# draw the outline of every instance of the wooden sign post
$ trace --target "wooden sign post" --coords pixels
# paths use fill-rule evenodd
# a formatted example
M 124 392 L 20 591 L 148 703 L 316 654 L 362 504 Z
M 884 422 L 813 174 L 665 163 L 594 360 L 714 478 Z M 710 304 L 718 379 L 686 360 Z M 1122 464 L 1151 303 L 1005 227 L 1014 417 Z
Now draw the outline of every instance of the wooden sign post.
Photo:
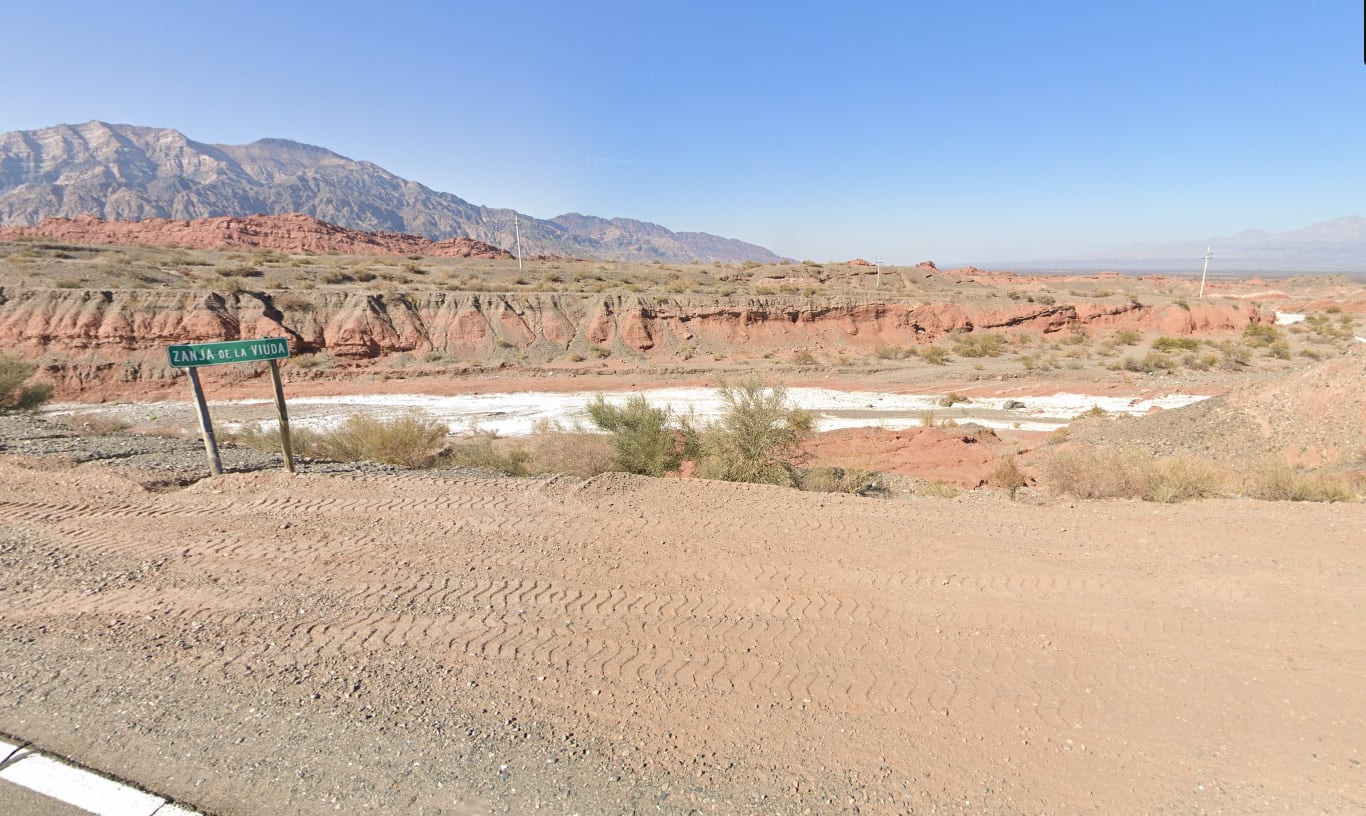
M 289 473 L 295 472 L 285 400 L 277 360 L 289 358 L 289 347 L 286 338 L 263 338 L 259 339 L 209 343 L 172 345 L 167 348 L 171 367 L 187 369 L 194 395 L 202 436 L 212 475 L 222 475 L 222 466 L 217 444 L 197 368 L 203 366 L 268 361 L 271 374 L 279 421 L 280 436 L 285 467 Z

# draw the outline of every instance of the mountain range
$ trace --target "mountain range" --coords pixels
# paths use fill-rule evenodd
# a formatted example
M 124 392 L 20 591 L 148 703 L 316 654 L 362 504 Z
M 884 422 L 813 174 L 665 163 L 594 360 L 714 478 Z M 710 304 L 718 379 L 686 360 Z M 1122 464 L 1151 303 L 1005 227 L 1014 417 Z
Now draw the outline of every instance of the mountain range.
M 1202 258 L 1207 248 L 1211 251 L 1210 271 L 1259 272 L 1366 272 L 1366 218 L 1352 215 L 1321 222 L 1303 228 L 1278 232 L 1250 229 L 1230 236 L 1157 243 L 1133 244 L 1086 256 L 1058 257 L 1003 265 L 1019 268 L 1098 269 L 1200 272 L 1203 262 Z
M 480 206 L 395 175 L 370 162 L 352 160 L 324 148 L 281 139 L 262 139 L 247 145 L 217 145 L 195 142 L 176 130 L 94 122 L 0 134 L 0 226 L 35 226 L 45 218 L 90 215 L 110 220 L 187 219 L 264 214 L 302 213 L 350 229 L 415 234 L 437 241 L 464 237 L 513 250 L 519 228 L 523 254 L 639 261 L 779 261 L 780 257 L 766 248 L 700 232 L 674 232 L 658 225 L 626 218 L 607 219 L 574 213 L 541 220 L 507 209 Z

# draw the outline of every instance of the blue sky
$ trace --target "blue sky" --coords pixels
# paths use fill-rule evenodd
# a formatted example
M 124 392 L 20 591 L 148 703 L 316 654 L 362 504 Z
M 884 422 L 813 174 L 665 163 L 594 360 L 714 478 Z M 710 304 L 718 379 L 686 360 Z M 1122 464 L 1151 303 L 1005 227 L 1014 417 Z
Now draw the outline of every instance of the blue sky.
M 1250 228 L 1283 231 L 1343 215 L 1366 215 L 1366 99 L 1362 7 L 1358 2 L 1093 2 L 707 3 L 353 3 L 162 3 L 27 4 L 6 9 L 0 68 L 8 79 L 0 105 L 0 132 L 95 120 L 177 128 L 198 141 L 235 144 L 275 136 L 317 144 L 477 203 L 548 217 L 570 211 L 635 218 L 750 240 L 792 257 L 828 260 L 881 254 L 889 262 L 982 262 L 1064 256 L 1133 243 L 1226 235 Z

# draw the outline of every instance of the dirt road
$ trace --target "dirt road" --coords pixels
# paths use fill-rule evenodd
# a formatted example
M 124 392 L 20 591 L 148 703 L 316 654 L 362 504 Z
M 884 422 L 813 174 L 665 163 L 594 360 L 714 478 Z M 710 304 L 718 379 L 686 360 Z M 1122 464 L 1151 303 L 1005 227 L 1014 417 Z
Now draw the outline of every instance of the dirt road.
M 430 812 L 435 813 L 1363 813 L 1366 803 L 1366 507 L 1215 501 L 1170 506 L 1115 501 L 1027 507 L 976 493 L 957 500 L 874 500 L 751 486 L 606 475 L 590 480 L 460 480 L 418 476 L 237 474 L 155 494 L 98 465 L 71 466 L 0 456 L 0 730 L 216 813 Z

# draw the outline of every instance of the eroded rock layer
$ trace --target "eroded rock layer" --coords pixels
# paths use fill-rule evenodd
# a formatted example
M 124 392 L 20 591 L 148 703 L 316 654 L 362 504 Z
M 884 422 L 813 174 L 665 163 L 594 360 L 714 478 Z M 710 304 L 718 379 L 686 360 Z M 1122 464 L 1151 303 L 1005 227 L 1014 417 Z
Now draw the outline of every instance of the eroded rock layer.
M 38 359 L 63 392 L 80 393 L 88 382 L 159 381 L 173 375 L 164 358 L 167 344 L 276 336 L 288 337 L 295 355 L 326 351 L 340 359 L 366 360 L 402 353 L 441 352 L 446 359 L 483 363 L 505 361 L 512 355 L 552 356 L 606 350 L 642 361 L 665 362 L 703 351 L 759 353 L 801 348 L 868 352 L 882 345 L 929 345 L 951 334 L 985 332 L 1046 334 L 1136 328 L 1172 334 L 1238 331 L 1271 318 L 1250 304 L 1148 307 L 1134 302 L 1040 305 L 1026 304 L 992 308 L 953 304 L 892 303 L 848 298 L 676 298 L 573 294 L 504 294 L 431 291 L 407 294 L 338 291 L 282 294 L 136 290 L 84 291 L 27 288 L 0 292 L 0 345 L 31 359 Z

